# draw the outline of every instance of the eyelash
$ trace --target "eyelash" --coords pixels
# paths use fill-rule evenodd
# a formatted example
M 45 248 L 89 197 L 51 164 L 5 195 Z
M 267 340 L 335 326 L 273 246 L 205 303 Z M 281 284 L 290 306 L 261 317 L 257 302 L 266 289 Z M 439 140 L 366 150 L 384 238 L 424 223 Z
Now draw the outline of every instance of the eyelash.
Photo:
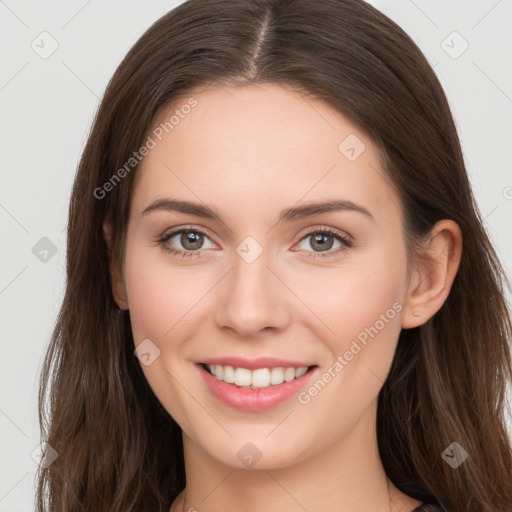
M 208 235 L 200 229 L 194 228 L 183 228 L 171 232 L 158 239 L 157 242 L 165 252 L 176 256 L 189 257 L 201 257 L 201 250 L 195 251 L 184 251 L 168 246 L 167 243 L 170 239 L 179 234 L 184 233 L 198 233 L 203 235 L 209 239 Z M 328 258 L 338 254 L 354 246 L 353 245 L 352 241 L 338 232 L 331 229 L 323 228 L 317 228 L 305 234 L 301 237 L 300 241 L 308 237 L 319 233 L 332 236 L 342 243 L 342 247 L 334 251 L 323 254 L 320 252 L 311 252 L 310 259 L 323 258 Z

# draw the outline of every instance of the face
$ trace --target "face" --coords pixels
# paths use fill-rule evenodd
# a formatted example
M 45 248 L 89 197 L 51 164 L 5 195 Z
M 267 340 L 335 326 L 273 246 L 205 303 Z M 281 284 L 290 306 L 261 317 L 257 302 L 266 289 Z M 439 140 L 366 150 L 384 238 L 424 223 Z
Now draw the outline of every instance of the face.
M 377 396 L 389 371 L 401 326 L 402 306 L 407 290 L 407 267 L 400 201 L 382 175 L 377 150 L 368 137 L 327 104 L 276 85 L 212 88 L 193 93 L 192 108 L 184 108 L 187 98 L 162 115 L 149 134 L 153 143 L 137 174 L 131 207 L 123 269 L 124 288 L 136 347 L 144 341 L 145 363 L 141 366 L 156 396 L 184 431 L 184 436 L 210 459 L 232 467 L 247 467 L 247 455 L 259 457 L 258 468 L 279 468 L 304 460 L 360 431 L 369 437 L 374 428 Z M 178 108 L 179 114 L 166 132 L 160 123 L 168 121 Z

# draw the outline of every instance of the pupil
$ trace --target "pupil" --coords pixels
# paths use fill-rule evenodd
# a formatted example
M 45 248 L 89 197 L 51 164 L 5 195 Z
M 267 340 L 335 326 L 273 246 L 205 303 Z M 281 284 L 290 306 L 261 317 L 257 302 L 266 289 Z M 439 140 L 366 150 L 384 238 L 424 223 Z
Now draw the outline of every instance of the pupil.
M 199 249 L 202 244 L 202 239 L 203 235 L 198 233 L 190 232 L 182 232 L 181 242 L 184 247 L 190 249 L 190 250 Z M 191 243 L 192 247 L 188 246 L 189 243 Z
M 315 244 L 319 244 L 318 248 L 322 251 L 328 250 L 332 248 L 333 242 L 331 235 L 330 235 L 319 233 L 314 236 L 314 243 L 310 245 L 315 249 Z M 326 242 L 325 240 L 330 238 L 331 239 L 331 243 Z

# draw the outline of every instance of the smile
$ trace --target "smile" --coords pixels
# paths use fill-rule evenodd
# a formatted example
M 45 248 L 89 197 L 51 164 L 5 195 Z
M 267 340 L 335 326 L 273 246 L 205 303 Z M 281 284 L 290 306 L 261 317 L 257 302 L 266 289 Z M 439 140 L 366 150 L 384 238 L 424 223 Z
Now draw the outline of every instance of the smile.
M 275 385 L 279 385 L 286 381 L 289 382 L 304 375 L 307 371 L 309 367 L 301 367 L 297 368 L 291 367 L 259 368 L 252 371 L 248 369 L 240 367 L 236 368 L 228 365 L 224 366 L 220 365 L 207 365 L 208 371 L 216 378 L 230 384 L 234 384 L 239 387 L 244 387 L 254 389 L 266 388 Z
M 210 361 L 196 365 L 210 392 L 224 404 L 234 408 L 249 411 L 261 411 L 277 406 L 299 392 L 316 372 L 317 366 L 311 365 L 307 366 L 302 363 L 292 363 L 284 361 L 272 360 L 241 361 L 230 360 L 231 364 L 219 364 L 227 361 Z

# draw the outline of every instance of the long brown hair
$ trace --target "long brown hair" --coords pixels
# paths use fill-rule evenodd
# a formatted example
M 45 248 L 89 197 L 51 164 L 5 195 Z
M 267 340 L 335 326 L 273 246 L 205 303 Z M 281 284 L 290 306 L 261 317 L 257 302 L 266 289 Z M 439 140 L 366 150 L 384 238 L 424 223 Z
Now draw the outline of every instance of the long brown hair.
M 136 166 L 102 196 L 97 193 L 143 144 L 156 118 L 178 98 L 210 84 L 281 84 L 329 103 L 362 130 L 380 148 L 385 173 L 401 198 L 408 249 L 412 250 L 439 219 L 452 219 L 461 227 L 464 247 L 459 269 L 448 298 L 439 311 L 422 326 L 402 331 L 391 370 L 379 396 L 377 422 L 379 449 L 387 475 L 400 490 L 422 502 L 437 503 L 450 512 L 475 511 L 502 512 L 512 507 L 512 453 L 505 423 L 506 386 L 512 379 L 510 343 L 512 326 L 504 295 L 506 276 L 487 235 L 468 180 L 457 132 L 444 92 L 422 52 L 398 25 L 362 0 L 189 0 L 163 16 L 139 39 L 116 70 L 101 102 L 76 174 L 69 210 L 66 291 L 41 374 L 39 413 L 42 437 L 59 455 L 55 461 L 38 473 L 37 502 L 40 511 L 68 512 L 81 511 L 167 511 L 185 484 L 181 431 L 150 389 L 135 355 L 129 312 L 120 310 L 113 299 L 109 275 L 108 250 L 103 238 L 102 223 L 108 217 L 113 223 L 112 259 L 121 262 Z M 458 442 L 470 456 L 455 470 L 443 460 L 442 453 L 453 442 Z

